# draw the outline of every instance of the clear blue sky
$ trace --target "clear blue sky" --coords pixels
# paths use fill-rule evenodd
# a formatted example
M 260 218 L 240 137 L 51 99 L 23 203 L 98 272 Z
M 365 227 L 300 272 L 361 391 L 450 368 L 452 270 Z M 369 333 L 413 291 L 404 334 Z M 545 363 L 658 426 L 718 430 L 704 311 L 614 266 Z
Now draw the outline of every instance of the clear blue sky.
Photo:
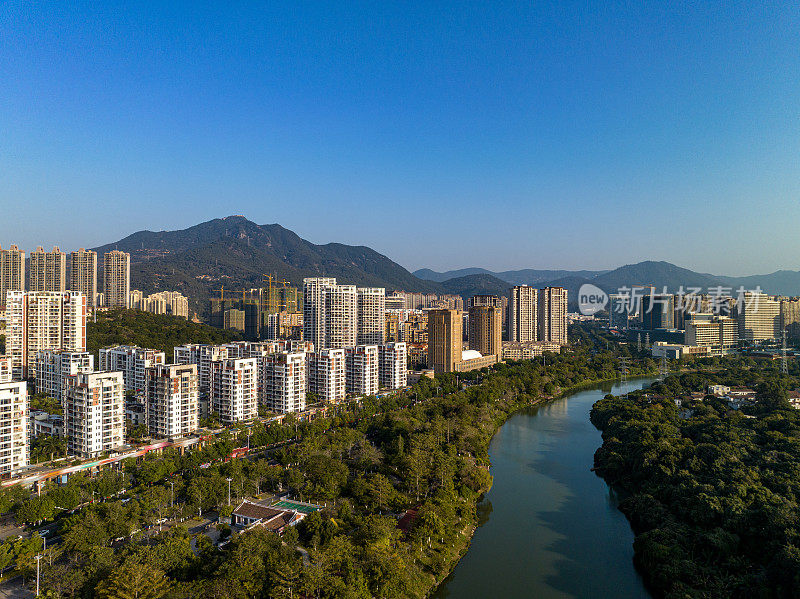
M 664 259 L 693 269 L 731 275 L 800 268 L 800 12 L 797 3 L 636 3 L 614 4 L 455 2 L 275 3 L 122 3 L 102 2 L 32 4 L 11 1 L 0 10 L 0 206 L 18 205 L 0 218 L 0 242 L 73 248 L 111 242 L 139 229 L 177 229 L 219 216 L 241 213 L 259 223 L 279 222 L 310 241 L 369 245 L 409 268 L 605 268 L 646 259 Z

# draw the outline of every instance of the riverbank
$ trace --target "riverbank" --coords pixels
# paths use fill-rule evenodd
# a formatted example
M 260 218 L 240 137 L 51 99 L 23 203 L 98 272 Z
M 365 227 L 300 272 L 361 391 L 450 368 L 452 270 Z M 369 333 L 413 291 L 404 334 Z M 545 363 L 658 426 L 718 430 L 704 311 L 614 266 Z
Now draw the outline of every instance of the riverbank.
M 568 387 L 551 396 L 541 395 L 532 400 L 528 399 L 521 399 L 504 412 L 503 416 L 494 420 L 494 429 L 486 447 L 487 453 L 490 444 L 499 430 L 513 417 L 523 410 L 535 407 L 543 407 L 590 388 L 609 383 L 614 384 L 619 378 L 601 378 L 589 380 Z M 449 562 L 426 595 L 426 598 L 436 594 L 440 589 L 442 585 L 452 574 L 471 547 L 475 533 L 478 527 L 477 514 L 475 520 L 470 527 L 469 534 L 463 537 L 459 546 L 455 548 L 456 557 Z M 492 487 L 494 482 L 493 477 L 488 485 L 475 499 L 474 506 L 475 510 Z M 631 379 L 632 383 L 639 379 L 650 379 L 655 373 L 643 374 Z
M 491 453 L 493 486 L 480 503 L 481 521 L 479 534 L 476 530 L 458 564 L 430 596 L 436 598 L 468 599 L 492 595 L 510 598 L 535 596 L 542 599 L 572 597 L 648 597 L 647 591 L 633 566 L 633 532 L 624 516 L 617 508 L 614 494 L 601 478 L 592 473 L 593 453 L 600 443 L 600 433 L 587 419 L 590 407 L 610 390 L 605 384 L 615 381 L 598 379 L 573 386 L 550 398 L 540 397 L 530 405 L 535 409 L 510 411 L 506 421 L 493 437 Z M 654 377 L 643 377 L 631 382 L 631 390 L 648 384 Z M 617 586 L 623 594 L 614 594 Z

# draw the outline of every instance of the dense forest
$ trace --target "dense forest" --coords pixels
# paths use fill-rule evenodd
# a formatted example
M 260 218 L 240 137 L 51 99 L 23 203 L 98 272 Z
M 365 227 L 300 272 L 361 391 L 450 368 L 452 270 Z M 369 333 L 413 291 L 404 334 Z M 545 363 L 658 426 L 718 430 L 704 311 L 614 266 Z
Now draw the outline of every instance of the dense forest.
M 591 419 L 603 433 L 603 444 L 594 457 L 598 472 L 609 482 L 621 488 L 627 496 L 619 505 L 635 529 L 635 563 L 656 595 L 666 597 L 760 598 L 800 596 L 800 505 L 800 412 L 787 403 L 788 392 L 800 388 L 800 377 L 796 365 L 784 376 L 773 362 L 731 358 L 699 361 L 695 372 L 672 376 L 646 390 L 623 397 L 607 396 L 593 407 Z M 732 386 L 746 386 L 758 391 L 755 403 L 739 411 L 732 411 L 723 400 L 709 396 L 701 400 L 686 400 L 687 393 L 701 391 L 716 383 Z
M 121 344 L 132 344 L 165 352 L 168 362 L 172 361 L 173 347 L 189 343 L 199 343 L 218 344 L 237 340 L 242 338 L 238 332 L 220 329 L 203 324 L 194 323 L 182 318 L 168 315 L 160 315 L 134 310 L 117 309 L 97 313 L 96 322 L 90 318 L 87 324 L 87 350 L 96 356 L 99 349 L 107 346 Z
M 247 443 L 244 431 L 185 455 L 172 451 L 125 465 L 124 472 L 109 470 L 92 479 L 77 474 L 64 486 L 49 485 L 39 498 L 17 488 L 0 492 L 0 512 L 14 513 L 19 522 L 57 521 L 63 543 L 48 547 L 42 566 L 43 586 L 56 597 L 300 597 L 422 597 L 441 581 L 467 547 L 476 522 L 476 501 L 490 486 L 488 447 L 491 437 L 510 412 L 575 385 L 616 377 L 617 358 L 610 352 L 588 351 L 588 342 L 576 354 L 548 355 L 546 368 L 540 360 L 497 365 L 496 369 L 424 379 L 409 392 L 341 406 L 335 416 L 302 423 L 289 418 L 283 424 L 255 425 L 248 441 L 257 452 L 248 459 L 222 460 L 233 448 Z M 324 507 L 279 537 L 260 530 L 231 535 L 231 542 L 221 549 L 180 523 L 160 533 L 155 525 L 162 518 L 187 517 L 213 509 L 227 514 L 227 477 L 236 498 L 280 491 Z M 15 564 L 22 573 L 31 577 L 39 540 L 0 544 L 0 566 Z M 411 507 L 418 512 L 410 531 L 400 530 L 397 520 Z M 652 360 L 634 363 L 634 373 L 653 369 Z M 85 505 L 92 496 L 106 500 Z M 265 448 L 285 441 L 274 450 Z

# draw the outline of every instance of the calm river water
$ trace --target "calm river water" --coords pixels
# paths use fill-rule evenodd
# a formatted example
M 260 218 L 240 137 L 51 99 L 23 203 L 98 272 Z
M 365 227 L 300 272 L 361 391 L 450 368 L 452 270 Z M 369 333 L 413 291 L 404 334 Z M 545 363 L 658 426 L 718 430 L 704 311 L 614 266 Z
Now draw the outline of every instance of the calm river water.
M 528 409 L 514 415 L 499 429 L 490 446 L 494 485 L 477 509 L 482 519 L 468 551 L 451 575 L 433 595 L 436 599 L 499 598 L 553 599 L 572 598 L 645 598 L 650 597 L 632 563 L 633 534 L 625 517 L 618 509 L 614 492 L 592 471 L 594 451 L 601 445 L 601 436 L 588 419 L 591 406 L 612 389 L 611 383 L 588 389 L 541 407 Z M 636 379 L 628 383 L 629 390 L 649 385 L 653 379 Z M 619 393 L 619 387 L 613 386 L 613 393 Z

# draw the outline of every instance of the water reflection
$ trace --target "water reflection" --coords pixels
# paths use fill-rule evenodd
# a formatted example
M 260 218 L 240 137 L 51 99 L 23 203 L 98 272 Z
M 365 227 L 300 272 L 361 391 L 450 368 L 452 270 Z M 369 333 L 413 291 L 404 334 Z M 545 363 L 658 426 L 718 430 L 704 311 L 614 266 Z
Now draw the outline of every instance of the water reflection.
M 626 519 L 617 509 L 617 497 L 591 470 L 594 452 L 601 442 L 600 435 L 587 418 L 592 404 L 613 389 L 610 383 L 544 406 L 528 409 L 510 418 L 493 439 L 490 449 L 494 485 L 478 507 L 479 526 L 469 550 L 454 572 L 433 595 L 438 598 L 515 597 L 557 599 L 572 597 L 649 597 L 632 565 L 632 533 Z M 629 389 L 637 388 L 650 381 L 629 382 Z

